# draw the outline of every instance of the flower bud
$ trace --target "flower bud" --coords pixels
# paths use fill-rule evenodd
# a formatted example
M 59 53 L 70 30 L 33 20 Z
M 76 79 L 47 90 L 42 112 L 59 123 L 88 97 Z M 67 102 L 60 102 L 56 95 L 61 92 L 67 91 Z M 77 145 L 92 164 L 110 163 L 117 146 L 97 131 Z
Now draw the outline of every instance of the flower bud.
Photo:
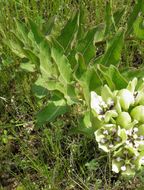
M 130 91 L 126 89 L 121 89 L 123 90 L 120 90 L 118 94 L 119 98 L 119 101 L 122 108 L 126 111 L 128 110 L 130 106 L 134 104 L 134 97 L 132 93 Z
M 106 103 L 110 102 L 113 98 L 113 93 L 112 93 L 110 88 L 106 85 L 102 88 L 101 94 L 102 98 Z
M 131 118 L 128 112 L 121 112 L 117 118 L 116 123 L 117 121 L 117 124 L 124 128 L 128 129 L 129 127 L 130 121 L 131 123 Z
M 131 111 L 131 116 L 136 120 L 140 122 L 144 122 L 144 106 L 141 105 L 136 107 Z
M 137 85 L 137 78 L 135 78 L 131 81 L 130 81 L 127 87 L 127 88 L 130 92 L 134 93 L 136 85 Z
M 117 117 L 118 115 L 116 111 L 115 110 L 111 110 L 106 112 L 104 121 L 107 123 L 113 118 Z
M 124 164 L 121 168 L 122 171 L 126 171 L 126 169 L 127 169 L 125 165 Z

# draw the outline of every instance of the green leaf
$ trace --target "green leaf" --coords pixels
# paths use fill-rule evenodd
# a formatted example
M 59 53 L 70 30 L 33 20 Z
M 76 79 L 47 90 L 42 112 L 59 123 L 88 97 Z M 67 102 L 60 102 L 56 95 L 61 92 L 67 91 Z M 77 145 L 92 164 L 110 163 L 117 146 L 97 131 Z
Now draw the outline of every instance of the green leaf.
M 86 66 L 84 58 L 82 54 L 81 53 L 77 53 L 75 57 L 77 62 L 77 66 L 76 67 L 78 68 L 74 69 L 77 71 L 75 71 L 75 75 L 78 79 L 82 77 L 83 73 L 87 70 L 87 66 Z
M 31 72 L 35 72 L 35 65 L 30 62 L 25 62 L 27 63 L 22 63 L 20 64 L 20 68 L 26 71 Z
M 75 91 L 75 87 L 71 85 L 66 85 L 68 86 L 64 86 L 65 92 L 64 91 L 64 96 L 67 101 L 67 104 L 70 105 L 71 105 L 78 102 L 78 99 Z
M 116 11 L 113 15 L 115 25 L 117 28 L 119 24 L 121 20 L 121 19 L 125 12 L 125 8 L 121 8 L 123 9 Z M 114 30 L 114 25 L 112 25 L 111 30 L 114 31 L 115 29 Z
M 108 44 L 107 49 L 101 61 L 101 65 L 102 64 L 107 66 L 111 64 L 116 65 L 119 63 L 121 57 L 121 53 L 123 45 L 124 39 L 124 32 L 120 30 L 121 31 L 118 31 L 116 35 L 114 37 Z
M 32 62 L 30 63 L 37 65 L 35 66 L 39 66 L 39 59 L 35 53 L 31 50 L 26 48 L 23 48 L 24 53 L 26 58 L 27 58 Z
M 77 127 L 73 127 L 72 130 L 71 128 L 69 133 L 72 134 L 82 134 L 90 138 L 93 138 L 94 137 L 94 133 L 96 129 L 93 127 L 92 128 L 92 124 L 90 120 L 90 113 L 88 110 L 83 117 L 79 118 L 79 123 Z
M 39 27 L 31 20 L 29 20 L 29 25 L 30 23 L 31 30 L 34 36 L 34 38 L 37 44 L 40 44 L 43 40 L 44 38 L 40 30 L 39 31 Z
M 94 39 L 96 32 L 97 32 L 102 28 L 98 27 L 96 27 L 88 31 L 85 37 L 80 40 L 76 48 L 76 50 L 82 54 L 85 60 L 85 62 L 87 65 L 90 61 L 95 55 L 96 49 L 94 45 Z
M 55 119 L 59 116 L 67 112 L 68 110 L 68 108 L 65 101 L 64 100 L 61 100 L 57 101 L 49 102 L 47 106 L 43 109 L 36 115 L 37 123 L 41 125 L 47 122 L 55 121 L 53 120 Z
M 22 41 L 12 32 L 13 36 L 10 40 L 6 40 L 5 38 L 4 42 L 11 50 L 11 51 L 21 58 L 24 58 L 25 56 L 23 49 L 24 45 Z
M 21 22 L 17 20 L 15 20 L 17 32 L 16 34 L 19 38 L 20 39 L 24 42 L 22 43 L 25 43 L 25 45 L 28 44 L 29 46 L 30 42 L 30 41 L 27 35 L 28 34 L 28 30 L 24 24 L 24 23 Z
M 62 31 L 61 30 L 61 34 L 57 39 L 58 41 L 62 46 L 65 50 L 69 48 L 71 49 L 71 46 L 74 39 L 77 31 L 78 31 L 79 23 L 79 12 L 77 12 L 74 17 L 69 19 L 69 20 L 66 24 Z
M 144 18 L 142 17 L 138 17 L 134 23 L 133 27 L 134 29 L 134 33 L 136 37 L 142 40 L 144 40 Z
M 55 73 L 53 68 L 54 66 L 54 64 L 52 64 L 51 53 L 50 49 L 50 45 L 49 45 L 47 40 L 45 40 L 41 42 L 40 47 L 39 60 L 40 58 L 40 68 L 42 76 L 46 78 L 50 77 L 55 76 Z
M 56 17 L 54 16 L 50 18 L 49 18 L 47 22 L 46 20 L 44 24 L 43 25 L 43 31 L 45 34 L 46 35 L 50 35 L 51 34 L 53 29 L 55 25 L 55 21 Z
M 32 91 L 36 97 L 40 99 L 43 98 L 48 95 L 48 90 L 47 89 L 42 87 L 43 86 L 39 86 L 34 84 L 32 87 Z
M 112 18 L 111 9 L 111 5 L 110 1 L 106 1 L 105 17 L 106 26 L 105 29 L 105 36 L 109 35 L 110 31 L 110 28 L 112 24 Z
M 86 18 L 85 11 L 81 5 L 79 12 L 78 28 L 78 31 L 76 35 L 77 40 L 81 39 L 82 37 L 83 35 L 84 37 L 85 31 L 85 26 L 84 28 Z
M 112 80 L 115 84 L 116 89 L 119 89 L 126 88 L 128 84 L 128 81 L 121 75 L 119 71 L 115 66 L 111 65 L 110 65 L 109 69 L 108 69 L 110 77 L 112 78 Z
M 57 90 L 63 93 L 65 89 L 63 85 L 64 84 L 62 84 L 55 78 L 44 78 L 41 76 L 40 75 L 35 83 L 35 85 L 39 86 L 43 86 L 42 87 L 47 89 L 51 91 L 56 90 Z
M 70 105 L 71 105 L 75 102 L 77 102 L 77 96 L 76 98 L 75 88 L 71 85 L 67 84 L 67 86 L 65 83 L 65 85 L 58 80 L 56 79 L 54 79 L 50 78 L 52 79 L 46 78 L 48 79 L 41 77 L 43 76 L 39 76 L 39 77 L 35 83 L 35 86 L 36 84 L 37 88 L 41 88 L 41 87 L 50 91 L 57 91 L 63 94 L 63 97 L 67 100 L 67 104 Z
M 79 78 L 78 79 L 76 75 L 76 79 L 77 79 L 79 83 L 82 88 L 84 99 L 85 99 L 88 106 L 90 106 L 90 92 L 93 91 L 97 90 L 101 85 L 102 84 L 100 79 L 94 68 L 89 68 L 82 74 L 83 75 Z
M 90 128 L 80 125 L 82 126 L 75 127 L 71 129 L 69 133 L 70 135 L 73 134 L 82 134 L 88 137 L 93 138 L 93 136 L 95 129 L 94 130 L 91 126 Z
M 133 25 L 137 18 L 139 13 L 141 10 L 141 8 L 143 4 L 143 0 L 137 0 L 137 3 L 135 4 L 129 17 L 129 19 L 127 24 L 127 28 L 126 35 L 130 35 L 132 33 Z
M 123 77 L 115 66 L 111 65 L 110 66 L 109 68 L 106 67 L 102 65 L 98 65 L 97 67 L 98 69 L 101 73 L 106 81 L 110 88 L 114 90 L 115 89 L 119 90 L 118 89 L 126 88 L 128 84 L 127 80 Z
M 114 90 L 115 89 L 115 85 L 112 80 L 108 73 L 107 74 L 107 70 L 108 68 L 102 65 L 97 65 L 98 72 L 99 71 L 100 71 L 103 77 L 106 81 L 109 87 Z
M 101 87 L 102 83 L 102 81 L 96 70 L 95 71 L 94 67 L 92 67 L 89 72 L 91 73 L 90 76 L 91 76 L 89 82 L 89 91 L 97 91 L 98 92 Z
M 138 69 L 134 68 L 128 68 L 124 69 L 121 73 L 123 74 L 123 76 L 129 80 L 131 80 L 135 77 L 137 77 L 139 79 L 143 78 L 144 70 L 144 68 L 143 67 Z
M 94 44 L 97 42 L 102 41 L 104 39 L 105 25 L 104 24 L 101 24 L 97 25 L 96 29 L 97 27 L 97 31 L 95 32 L 94 39 Z
M 68 59 L 67 58 L 62 52 L 60 47 L 56 46 L 58 47 L 52 47 L 51 50 L 51 55 L 55 62 L 58 68 L 59 72 L 65 83 L 71 83 L 72 77 L 72 71 L 71 66 Z
M 122 9 L 115 12 L 113 16 L 114 16 L 115 24 L 117 27 L 122 17 L 125 12 L 125 7 L 123 8 Z

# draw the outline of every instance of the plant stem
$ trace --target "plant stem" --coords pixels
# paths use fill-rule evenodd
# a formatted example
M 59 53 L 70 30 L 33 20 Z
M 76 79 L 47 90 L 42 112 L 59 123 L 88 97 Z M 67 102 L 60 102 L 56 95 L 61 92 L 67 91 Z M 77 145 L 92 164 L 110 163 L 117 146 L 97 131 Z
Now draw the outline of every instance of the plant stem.
M 109 170 L 108 174 L 109 172 L 108 181 L 108 190 L 112 189 L 111 188 L 111 152 L 109 152 L 108 155 L 108 172 Z

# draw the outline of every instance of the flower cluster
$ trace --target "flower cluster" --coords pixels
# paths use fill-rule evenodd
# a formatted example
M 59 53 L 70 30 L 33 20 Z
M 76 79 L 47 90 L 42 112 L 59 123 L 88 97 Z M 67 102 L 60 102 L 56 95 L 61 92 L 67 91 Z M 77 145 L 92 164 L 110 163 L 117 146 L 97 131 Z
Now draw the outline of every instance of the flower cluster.
M 137 78 L 135 78 L 131 81 L 130 81 L 126 89 L 116 90 L 112 92 L 110 88 L 106 85 L 102 88 L 101 92 L 101 96 L 96 93 L 97 92 L 91 91 L 91 107 L 95 116 L 99 120 L 101 124 L 99 128 L 95 132 L 96 141 L 98 142 L 99 148 L 106 152 L 111 152 L 112 156 L 112 171 L 117 173 L 121 172 L 122 174 L 129 175 L 134 175 L 137 169 L 140 169 L 141 165 L 144 164 L 144 80 L 137 90 L 136 88 L 137 82 Z

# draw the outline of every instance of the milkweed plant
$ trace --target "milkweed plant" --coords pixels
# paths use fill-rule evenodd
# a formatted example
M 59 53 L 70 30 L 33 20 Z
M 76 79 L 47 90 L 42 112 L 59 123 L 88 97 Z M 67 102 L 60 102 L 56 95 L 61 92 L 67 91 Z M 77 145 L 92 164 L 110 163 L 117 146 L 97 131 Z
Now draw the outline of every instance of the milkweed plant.
M 144 79 L 141 86 L 136 89 L 137 82 L 137 78 L 135 78 L 129 82 L 127 88 L 119 90 L 112 91 L 107 85 L 103 86 L 101 91 L 101 95 L 99 95 L 93 91 L 91 93 L 91 107 L 95 117 L 103 124 L 95 131 L 95 137 L 98 144 L 99 148 L 106 152 L 111 154 L 111 158 L 112 170 L 113 172 L 120 173 L 126 175 L 133 176 L 137 170 L 139 170 L 144 163 Z

